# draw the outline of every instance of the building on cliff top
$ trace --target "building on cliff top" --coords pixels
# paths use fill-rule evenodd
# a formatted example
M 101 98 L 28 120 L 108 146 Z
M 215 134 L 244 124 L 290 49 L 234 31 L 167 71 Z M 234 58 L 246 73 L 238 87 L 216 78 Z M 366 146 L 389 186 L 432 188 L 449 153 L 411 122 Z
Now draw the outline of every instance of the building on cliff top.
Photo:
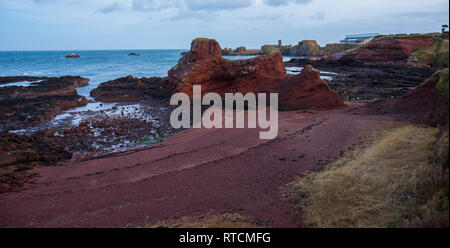
M 340 41 L 341 44 L 365 44 L 367 43 L 374 38 L 380 34 L 377 33 L 370 33 L 366 34 L 360 34 L 350 35 L 346 35 L 345 39 Z

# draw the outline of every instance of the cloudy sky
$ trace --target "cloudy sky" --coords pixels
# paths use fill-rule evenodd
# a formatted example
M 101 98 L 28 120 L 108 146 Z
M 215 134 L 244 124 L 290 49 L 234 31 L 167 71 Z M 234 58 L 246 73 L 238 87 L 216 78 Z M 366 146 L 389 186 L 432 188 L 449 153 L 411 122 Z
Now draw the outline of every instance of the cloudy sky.
M 0 0 L 0 50 L 49 50 L 124 49 L 147 49 L 188 48 L 191 40 L 197 37 L 209 37 L 217 39 L 223 47 L 235 47 L 242 45 L 252 48 L 258 48 L 263 44 L 276 43 L 279 38 L 286 44 L 296 44 L 299 40 L 314 39 L 323 44 L 339 41 L 347 34 L 375 32 L 386 34 L 397 33 L 418 33 L 439 31 L 442 24 L 449 22 L 449 4 L 447 0 L 289 0 L 94 0 Z

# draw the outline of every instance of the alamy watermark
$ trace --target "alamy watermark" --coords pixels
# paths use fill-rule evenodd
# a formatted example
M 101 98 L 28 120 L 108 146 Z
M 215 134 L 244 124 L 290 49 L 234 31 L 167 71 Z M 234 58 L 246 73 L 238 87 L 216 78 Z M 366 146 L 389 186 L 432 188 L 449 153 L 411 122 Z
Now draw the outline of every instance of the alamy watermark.
M 267 93 L 258 93 L 257 96 L 253 93 L 248 93 L 244 95 L 241 93 L 225 93 L 225 108 L 223 108 L 223 102 L 221 96 L 216 93 L 207 93 L 202 98 L 200 85 L 193 85 L 192 108 L 192 128 L 208 128 L 245 128 L 245 116 L 247 113 L 247 128 L 257 128 L 257 124 L 261 130 L 259 133 L 259 139 L 274 139 L 278 133 L 278 93 L 270 93 L 270 102 L 268 107 L 266 100 Z M 177 129 L 182 128 L 189 128 L 191 121 L 191 99 L 186 93 L 175 93 L 170 100 L 170 105 L 180 105 L 172 111 L 170 118 L 170 122 L 173 128 Z M 211 105 L 202 115 L 201 110 L 201 105 Z M 269 119 L 266 118 L 269 111 Z M 223 117 L 225 117 L 225 123 L 223 123 Z M 222 111 L 225 110 L 225 115 Z M 236 114 L 236 119 L 233 118 Z

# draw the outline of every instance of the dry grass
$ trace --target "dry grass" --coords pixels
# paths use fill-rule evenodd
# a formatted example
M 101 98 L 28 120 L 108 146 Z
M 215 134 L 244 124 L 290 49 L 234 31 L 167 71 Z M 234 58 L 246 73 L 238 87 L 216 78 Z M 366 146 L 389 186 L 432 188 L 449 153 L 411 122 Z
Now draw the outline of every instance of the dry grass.
M 158 222 L 154 223 L 150 223 L 137 226 L 143 228 L 258 228 L 265 227 L 261 221 L 245 218 L 238 214 L 229 214 L 215 215 L 209 214 L 205 216 L 187 216 L 175 219 L 171 219 Z
M 302 209 L 305 226 L 314 227 L 393 227 L 415 222 L 428 226 L 423 222 L 428 222 L 421 209 L 437 193 L 448 188 L 448 172 L 443 172 L 442 167 L 432 163 L 430 159 L 435 153 L 433 146 L 437 140 L 438 129 L 414 126 L 407 126 L 392 130 L 380 135 L 371 147 L 355 152 L 351 157 L 340 159 L 324 171 L 313 173 L 301 178 L 288 185 L 288 196 L 297 201 Z M 447 202 L 447 206 L 438 218 L 442 220 L 447 216 L 445 220 L 448 227 L 448 196 L 443 201 L 441 196 L 440 201 Z

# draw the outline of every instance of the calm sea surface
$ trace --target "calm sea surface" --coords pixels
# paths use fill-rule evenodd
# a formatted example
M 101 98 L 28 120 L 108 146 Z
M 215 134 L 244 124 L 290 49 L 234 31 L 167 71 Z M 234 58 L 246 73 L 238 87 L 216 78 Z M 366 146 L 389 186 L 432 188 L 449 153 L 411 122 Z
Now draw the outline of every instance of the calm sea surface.
M 169 69 L 177 64 L 180 54 L 183 50 L 113 50 L 109 51 L 105 50 L 103 51 L 75 51 L 82 58 L 76 58 L 68 59 L 64 56 L 74 51 L 37 51 L 0 52 L 0 76 L 17 76 L 21 75 L 30 76 L 61 76 L 68 75 L 85 77 L 90 79 L 90 85 L 78 89 L 79 95 L 89 96 L 89 92 L 103 82 L 125 76 L 132 75 L 137 77 L 166 76 Z M 139 53 L 142 56 L 127 56 L 131 52 Z
M 187 50 L 96 50 L 92 51 L 4 51 L 0 51 L 0 76 L 61 76 L 68 75 L 85 77 L 91 79 L 88 86 L 78 88 L 79 94 L 89 98 L 89 92 L 101 83 L 121 77 L 131 75 L 138 77 L 166 76 L 171 67 L 177 64 L 180 54 Z M 81 58 L 75 58 L 69 59 L 64 57 L 71 52 L 79 54 Z M 247 59 L 255 56 L 231 56 L 227 59 Z M 132 52 L 140 54 L 140 56 L 127 56 Z M 288 60 L 291 58 L 285 57 L 284 60 Z

